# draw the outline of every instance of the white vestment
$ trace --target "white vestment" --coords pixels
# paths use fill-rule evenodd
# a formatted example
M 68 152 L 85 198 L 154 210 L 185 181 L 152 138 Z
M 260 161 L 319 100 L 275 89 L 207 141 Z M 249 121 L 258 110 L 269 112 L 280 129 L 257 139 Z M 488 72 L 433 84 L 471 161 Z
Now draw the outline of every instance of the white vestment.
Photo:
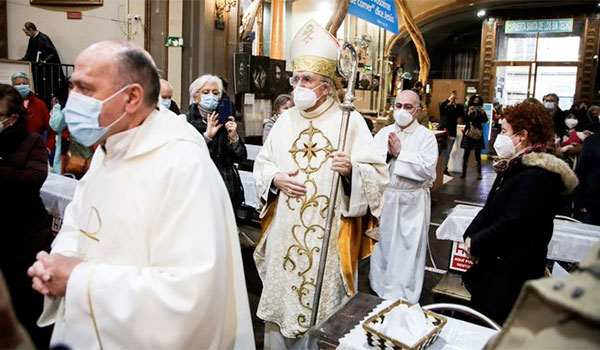
M 140 126 L 108 137 L 105 150 L 100 146 L 95 152 L 90 169 L 78 184 L 73 200 L 66 209 L 63 225 L 52 246 L 52 253 L 80 257 L 85 261 L 75 268 L 69 278 L 65 297 L 52 301 L 46 297 L 44 312 L 37 323 L 44 325 L 55 323 L 51 345 L 63 344 L 72 349 L 145 349 L 154 348 L 177 349 L 254 349 L 254 340 L 235 220 L 227 191 L 220 175 L 210 157 L 204 139 L 184 118 L 162 109 L 152 112 Z
M 388 154 L 388 137 L 393 131 L 400 138 L 402 147 L 397 158 L 393 158 L 388 162 L 390 181 L 385 192 L 385 199 L 380 221 L 379 241 L 375 246 L 370 262 L 370 286 L 381 298 L 394 300 L 401 299 L 413 304 L 419 301 L 423 283 L 431 205 L 429 188 L 435 180 L 438 155 L 437 141 L 433 133 L 415 121 L 403 131 L 395 124 L 385 127 L 374 138 L 382 154 Z
M 333 174 L 329 154 L 337 149 L 342 115 L 338 103 L 329 98 L 318 108 L 309 113 L 293 108 L 289 109 L 278 119 L 256 159 L 254 169 L 257 192 L 262 206 L 261 217 L 266 214 L 269 195 L 278 197 L 273 218 L 258 244 L 254 256 L 263 285 L 263 289 L 257 313 L 259 318 L 278 325 L 284 337 L 295 338 L 303 334 L 309 326 L 320 255 Z M 368 208 L 375 217 L 379 217 L 383 192 L 387 183 L 385 160 L 378 152 L 373 139 L 362 116 L 354 111 L 350 116 L 346 147 L 352 162 L 351 189 L 349 197 L 340 184 L 332 228 L 318 318 L 322 319 L 344 300 L 355 288 L 355 280 L 349 287 L 343 277 L 337 241 L 342 217 L 359 217 L 365 215 Z M 291 198 L 275 190 L 272 182 L 275 175 L 280 172 L 289 173 L 297 170 L 300 172 L 293 179 L 306 185 L 307 193 L 304 197 Z

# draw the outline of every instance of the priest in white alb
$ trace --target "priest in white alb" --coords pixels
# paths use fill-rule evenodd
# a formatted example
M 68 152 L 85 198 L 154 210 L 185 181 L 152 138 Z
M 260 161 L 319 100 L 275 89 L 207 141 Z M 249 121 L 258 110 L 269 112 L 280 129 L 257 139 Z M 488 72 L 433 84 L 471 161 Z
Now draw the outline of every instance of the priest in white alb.
M 436 139 L 432 132 L 418 123 L 416 118 L 421 112 L 419 95 L 410 90 L 404 90 L 396 97 L 393 115 L 396 122 L 380 130 L 375 137 L 380 153 L 387 158 L 390 181 L 385 192 L 383 209 L 380 221 L 379 240 L 374 249 L 370 262 L 370 274 L 369 278 L 371 287 L 381 298 L 393 300 L 401 299 L 413 304 L 419 301 L 423 283 L 431 205 L 430 193 L 429 189 L 435 180 L 438 155 L 438 147 Z
M 290 50 L 293 73 L 291 81 L 295 106 L 284 112 L 285 116 L 277 120 L 255 161 L 254 174 L 258 194 L 260 198 L 263 234 L 253 255 L 264 286 L 256 315 L 265 321 L 265 348 L 288 348 L 309 329 L 323 234 L 325 230 L 327 207 L 336 205 L 320 303 L 318 321 L 322 319 L 356 291 L 358 260 L 369 253 L 372 247 L 370 240 L 363 236 L 364 228 L 374 221 L 367 219 L 379 216 L 387 177 L 385 158 L 377 151 L 374 141 L 362 116 L 357 111 L 350 114 L 345 153 L 337 150 L 342 114 L 339 103 L 335 99 L 336 60 L 339 44 L 335 38 L 312 20 L 302 27 L 293 39 Z M 336 203 L 329 198 L 334 171 L 340 172 L 342 179 Z
M 158 109 L 159 79 L 154 63 L 146 52 L 127 43 L 109 42 L 94 43 L 77 57 L 71 80 L 74 84 L 64 111 L 71 136 L 84 145 L 99 144 L 88 172 L 78 183 L 73 200 L 66 209 L 63 225 L 52 246 L 51 255 L 41 251 L 28 273 L 33 278 L 33 287 L 47 297 L 39 325 L 55 324 L 50 346 L 62 345 L 72 349 L 254 349 L 254 342 L 235 219 L 226 188 L 211 159 L 202 136 L 182 118 L 164 109 Z

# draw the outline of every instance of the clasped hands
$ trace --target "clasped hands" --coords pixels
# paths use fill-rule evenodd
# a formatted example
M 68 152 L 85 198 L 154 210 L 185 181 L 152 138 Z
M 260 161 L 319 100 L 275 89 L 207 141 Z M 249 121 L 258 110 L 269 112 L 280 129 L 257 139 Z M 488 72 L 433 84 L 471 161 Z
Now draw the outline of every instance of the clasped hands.
M 288 173 L 277 173 L 274 178 L 273 181 L 274 186 L 280 189 L 285 194 L 290 197 L 300 197 L 305 195 L 307 191 L 306 185 L 303 183 L 292 179 L 299 173 L 299 169 Z M 336 171 L 346 178 L 350 178 L 352 170 L 352 165 L 350 157 L 347 153 L 337 151 L 332 153 L 328 156 L 332 159 L 331 170 Z
M 36 262 L 27 270 L 28 276 L 32 278 L 32 288 L 41 294 L 53 299 L 64 296 L 66 292 L 67 282 L 73 270 L 79 263 L 84 262 L 81 259 L 68 257 L 58 254 L 49 254 L 44 251 L 40 251 L 36 256 Z

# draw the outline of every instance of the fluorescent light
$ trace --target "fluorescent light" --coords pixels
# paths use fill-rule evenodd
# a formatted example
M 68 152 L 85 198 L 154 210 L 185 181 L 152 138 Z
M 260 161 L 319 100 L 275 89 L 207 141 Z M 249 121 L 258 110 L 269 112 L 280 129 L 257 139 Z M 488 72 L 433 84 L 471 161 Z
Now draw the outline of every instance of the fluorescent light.
M 480 10 L 477 12 L 477 16 L 480 18 L 484 17 L 486 15 L 486 11 L 484 10 Z

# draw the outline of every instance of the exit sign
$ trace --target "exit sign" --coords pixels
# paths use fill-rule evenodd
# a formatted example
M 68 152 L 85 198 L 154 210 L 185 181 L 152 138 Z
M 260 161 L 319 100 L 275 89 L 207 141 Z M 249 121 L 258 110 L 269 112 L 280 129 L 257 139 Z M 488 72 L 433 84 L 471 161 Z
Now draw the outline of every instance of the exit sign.
M 182 37 L 167 37 L 165 42 L 165 46 L 168 47 L 182 47 L 184 46 L 184 42 Z

